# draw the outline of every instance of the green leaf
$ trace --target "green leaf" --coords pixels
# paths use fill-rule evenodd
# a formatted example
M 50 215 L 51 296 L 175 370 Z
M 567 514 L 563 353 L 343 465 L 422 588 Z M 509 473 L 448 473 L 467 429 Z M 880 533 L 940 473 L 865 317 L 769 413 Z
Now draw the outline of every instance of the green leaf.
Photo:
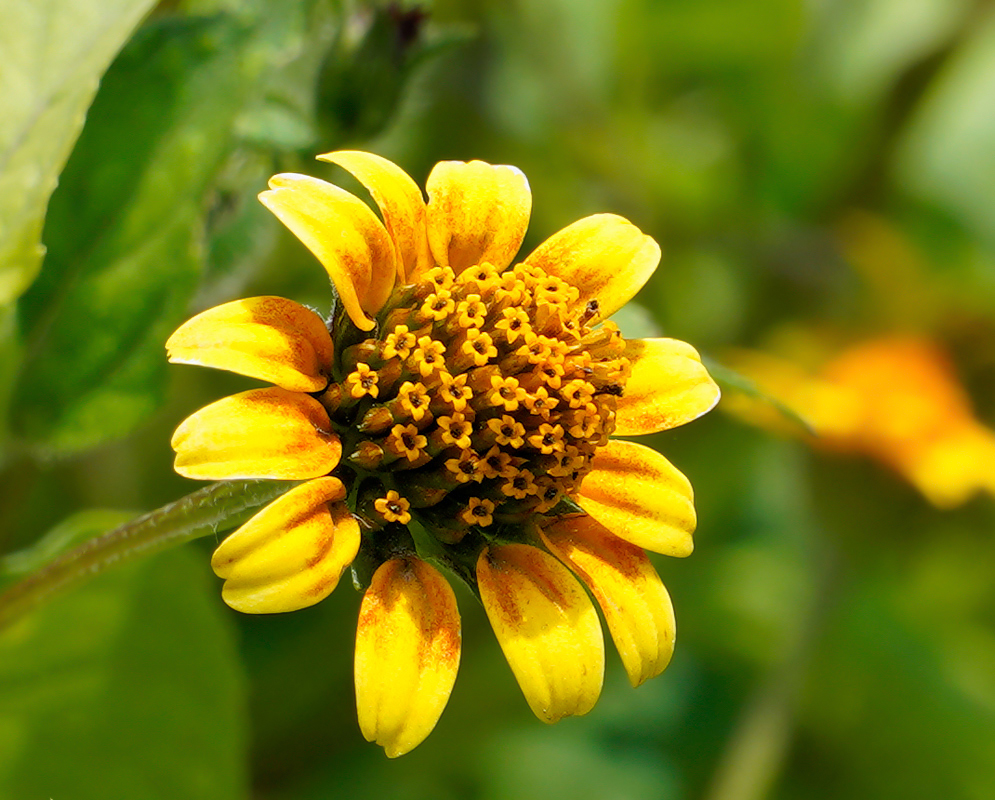
M 865 0 L 857 3 L 827 4 L 817 9 L 819 35 L 823 41 L 816 47 L 821 70 L 837 95 L 847 102 L 861 103 L 880 102 L 881 97 L 905 71 L 946 44 L 956 33 L 972 5 L 966 0 Z
M 16 299 L 36 276 L 44 251 L 40 241 L 45 211 L 61 170 L 80 131 L 100 77 L 145 13 L 155 4 L 153 0 L 5 0 L 0 7 L 0 145 L 0 307 Z
M 186 548 L 108 574 L 26 618 L 0 636 L 0 796 L 12 798 L 64 798 L 102 800 L 113 797 L 151 800 L 234 800 L 246 795 L 244 690 L 232 633 L 204 558 Z
M 989 13 L 987 18 L 977 25 L 928 92 L 895 153 L 898 179 L 921 198 L 939 205 L 958 216 L 973 233 L 995 247 L 995 206 L 992 202 L 991 177 L 995 171 L 995 14 Z
M 167 369 L 162 343 L 183 318 L 203 266 L 202 221 L 204 198 L 231 149 L 232 125 L 260 65 L 246 66 L 246 30 L 224 17 L 205 19 L 167 19 L 142 29 L 107 73 L 87 124 L 52 201 L 46 229 L 49 251 L 40 277 L 21 300 L 20 312 L 27 343 L 23 367 L 11 406 L 14 428 L 37 453 L 52 454 L 74 452 L 128 432 L 160 404 Z

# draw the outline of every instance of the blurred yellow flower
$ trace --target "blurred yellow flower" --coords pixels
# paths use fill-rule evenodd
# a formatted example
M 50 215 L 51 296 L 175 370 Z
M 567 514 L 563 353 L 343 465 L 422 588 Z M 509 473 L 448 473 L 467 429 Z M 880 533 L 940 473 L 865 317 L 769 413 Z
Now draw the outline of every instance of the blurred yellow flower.
M 358 624 L 355 676 L 361 730 L 393 757 L 413 749 L 432 731 L 448 699 L 460 660 L 460 622 L 452 589 L 429 560 L 460 576 L 479 594 L 502 648 L 532 710 L 545 722 L 589 711 L 601 691 L 605 649 L 596 612 L 578 577 L 600 604 L 633 686 L 661 672 L 671 658 L 675 629 L 670 598 L 643 550 L 688 556 L 696 520 L 690 484 L 663 456 L 645 446 L 609 438 L 652 433 L 686 423 L 712 408 L 720 395 L 693 348 L 670 338 L 626 341 L 606 318 L 630 299 L 654 271 L 661 255 L 657 243 L 619 216 L 600 214 L 583 219 L 549 238 L 521 263 L 513 264 L 530 216 L 531 193 L 520 170 L 478 162 L 440 162 L 427 179 L 428 203 L 413 180 L 392 162 L 366 152 L 335 152 L 319 157 L 347 169 L 371 192 L 383 221 L 365 203 L 331 184 L 303 175 L 277 174 L 260 198 L 318 258 L 337 291 L 329 321 L 295 302 L 275 297 L 249 298 L 209 309 L 183 325 L 166 343 L 170 360 L 229 370 L 276 384 L 219 400 L 183 421 L 173 439 L 178 473 L 200 479 L 270 478 L 302 481 L 221 543 L 212 560 L 226 603 L 246 613 L 284 612 L 312 605 L 327 596 L 359 552 L 373 568 Z
M 883 462 L 907 479 L 934 505 L 944 508 L 960 505 L 981 490 L 995 494 L 995 433 L 975 419 L 968 395 L 959 382 L 947 356 L 938 345 L 924 338 L 898 336 L 867 341 L 845 350 L 813 375 L 792 362 L 759 353 L 740 353 L 731 362 L 771 397 L 778 400 L 809 424 L 816 435 L 815 443 L 835 450 L 866 454 Z M 744 412 L 755 417 L 756 405 Z

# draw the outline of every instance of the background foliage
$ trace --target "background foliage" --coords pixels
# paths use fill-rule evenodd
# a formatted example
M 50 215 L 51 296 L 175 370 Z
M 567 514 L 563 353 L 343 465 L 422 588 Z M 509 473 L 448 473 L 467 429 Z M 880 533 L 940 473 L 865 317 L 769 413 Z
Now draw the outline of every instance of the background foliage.
M 329 290 L 314 261 L 254 199 L 274 171 L 303 171 L 355 186 L 314 154 L 348 146 L 374 150 L 402 164 L 420 183 L 437 160 L 477 158 L 520 166 L 529 177 L 536 201 L 526 250 L 581 215 L 608 210 L 627 216 L 664 244 L 665 262 L 622 325 L 684 338 L 714 357 L 788 336 L 850 342 L 895 331 L 925 335 L 949 350 L 983 420 L 995 419 L 995 13 L 979 0 L 660 0 L 438 1 L 420 7 L 323 0 L 176 0 L 151 9 L 148 0 L 7 0 L 0 9 L 0 398 L 3 411 L 0 552 L 34 549 L 37 559 L 196 488 L 171 473 L 170 431 L 191 410 L 250 383 L 236 377 L 165 365 L 162 341 L 190 313 L 244 294 L 281 294 L 323 309 Z M 354 796 L 410 798 L 989 798 L 995 795 L 995 508 L 989 496 L 940 512 L 884 467 L 771 435 L 719 412 L 655 441 L 693 481 L 700 515 L 697 552 L 684 562 L 658 560 L 679 614 L 679 651 L 666 674 L 633 692 L 616 660 L 609 661 L 604 697 L 592 714 L 546 729 L 530 715 L 476 602 L 463 595 L 464 659 L 454 696 L 436 732 L 417 751 L 393 763 L 358 735 L 351 684 L 352 637 L 359 599 L 346 584 L 316 608 L 275 618 L 242 617 L 222 606 L 206 540 L 105 575 L 49 604 L 0 636 L 0 797 L 264 798 L 282 800 Z M 24 553 L 0 561 L 0 575 L 10 581 L 26 561 Z

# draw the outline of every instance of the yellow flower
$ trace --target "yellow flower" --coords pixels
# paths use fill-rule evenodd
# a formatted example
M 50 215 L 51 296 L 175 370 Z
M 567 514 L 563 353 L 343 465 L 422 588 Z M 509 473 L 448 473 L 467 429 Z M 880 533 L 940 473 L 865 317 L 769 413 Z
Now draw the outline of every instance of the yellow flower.
M 644 285 L 660 259 L 659 245 L 623 218 L 605 213 L 585 218 L 550 237 L 521 263 L 513 263 L 527 228 L 532 194 L 519 170 L 476 161 L 438 163 L 427 180 L 428 203 L 412 179 L 392 162 L 364 152 L 336 152 L 319 157 L 346 168 L 371 192 L 383 221 L 364 203 L 331 184 L 304 175 L 276 175 L 260 198 L 321 261 L 336 291 L 329 319 L 281 297 L 250 298 L 209 309 L 183 325 L 167 342 L 170 360 L 229 370 L 276 384 L 226 398 L 201 409 L 180 425 L 173 439 L 178 473 L 199 479 L 268 478 L 303 481 L 223 541 L 212 560 L 229 606 L 248 613 L 282 612 L 309 606 L 327 595 L 359 551 L 374 569 L 360 612 L 355 663 L 360 726 L 391 757 L 410 751 L 430 733 L 449 698 L 460 656 L 460 622 L 451 588 L 429 559 L 465 580 L 481 599 L 503 650 L 532 710 L 545 722 L 589 711 L 600 693 L 605 650 L 598 618 L 582 582 L 600 604 L 633 686 L 663 671 L 673 650 L 675 625 L 669 598 L 643 550 L 688 556 L 696 520 L 690 484 L 661 454 L 641 445 L 609 438 L 654 433 L 686 423 L 714 407 L 720 393 L 691 346 L 671 339 L 626 340 L 607 318 Z
M 816 375 L 792 362 L 760 353 L 742 353 L 733 359 L 737 368 L 756 381 L 760 388 L 804 419 L 816 434 L 815 444 L 832 450 L 865 454 L 885 463 L 909 481 L 933 504 L 944 509 L 963 503 L 980 490 L 995 494 L 995 433 L 975 420 L 968 395 L 958 381 L 951 364 L 939 346 L 924 338 L 897 336 L 866 341 L 849 348 L 824 364 Z M 756 406 L 740 404 L 740 413 L 756 418 Z

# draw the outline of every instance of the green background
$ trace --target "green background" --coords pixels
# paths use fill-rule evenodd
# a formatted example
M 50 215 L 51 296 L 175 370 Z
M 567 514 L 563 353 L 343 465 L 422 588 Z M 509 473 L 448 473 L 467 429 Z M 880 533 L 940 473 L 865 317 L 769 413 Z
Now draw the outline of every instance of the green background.
M 620 321 L 627 332 L 683 338 L 720 363 L 734 347 L 762 347 L 787 328 L 848 343 L 894 331 L 925 334 L 949 350 L 982 420 L 995 423 L 995 15 L 988 3 L 965 0 L 489 0 L 442 0 L 421 7 L 311 1 L 4 0 L 0 22 L 0 552 L 28 551 L 0 562 L 8 582 L 27 564 L 198 488 L 172 473 L 169 434 L 187 413 L 251 381 L 165 362 L 163 340 L 190 314 L 238 296 L 276 293 L 326 310 L 329 287 L 318 264 L 254 199 L 274 171 L 298 171 L 357 186 L 313 155 L 342 147 L 369 149 L 396 160 L 421 184 L 436 160 L 477 158 L 520 167 L 530 179 L 535 205 L 524 251 L 580 216 L 608 210 L 628 217 L 664 245 L 664 264 Z M 616 655 L 609 657 L 604 695 L 593 713 L 549 728 L 531 716 L 475 599 L 461 592 L 465 654 L 454 694 L 436 732 L 413 753 L 392 762 L 359 734 L 352 691 L 352 648 L 359 597 L 346 583 L 318 607 L 289 615 L 247 618 L 224 607 L 209 562 L 212 538 L 109 572 L 49 603 L 0 635 L 0 798 L 316 799 L 334 797 L 555 799 L 988 798 L 995 796 L 995 506 L 989 496 L 941 513 L 886 468 L 858 458 L 825 455 L 727 416 L 720 411 L 651 440 L 692 479 L 699 513 L 696 554 L 685 560 L 656 559 L 679 615 L 678 653 L 666 674 L 632 691 Z M 916 257 L 870 264 L 855 257 L 846 232 L 870 214 Z

